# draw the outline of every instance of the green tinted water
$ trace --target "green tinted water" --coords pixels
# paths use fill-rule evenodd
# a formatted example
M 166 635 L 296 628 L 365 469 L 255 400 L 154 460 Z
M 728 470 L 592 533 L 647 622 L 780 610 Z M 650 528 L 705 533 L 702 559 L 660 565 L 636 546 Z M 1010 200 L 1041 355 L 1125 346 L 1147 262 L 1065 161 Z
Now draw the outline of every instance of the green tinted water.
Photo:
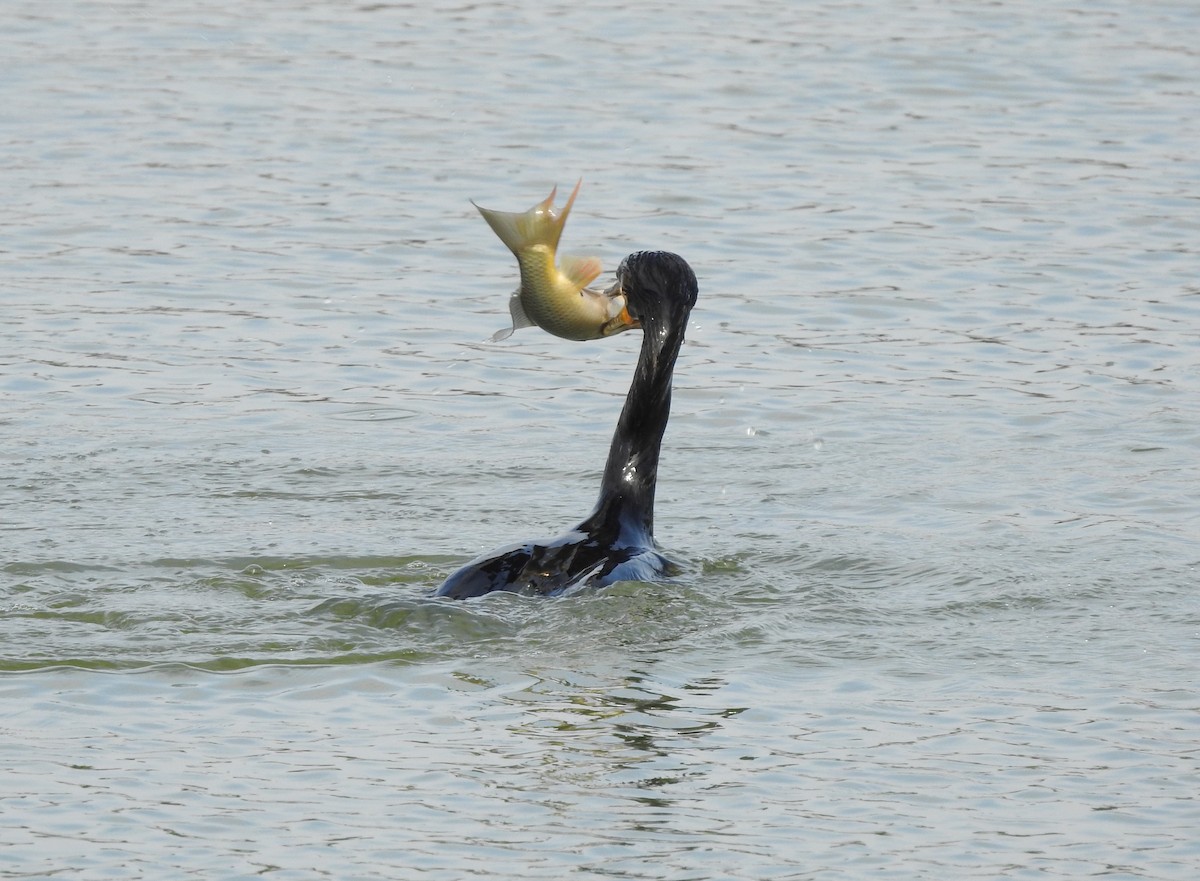
M 7 212 L 0 222 L 0 688 L 6 708 L 0 752 L 0 877 L 546 878 L 999 877 L 1190 879 L 1194 874 L 1198 517 L 1200 314 L 1196 288 L 1197 62 L 1180 37 L 1198 24 L 1187 6 L 918 4 L 884 17 L 858 6 L 650 7 L 191 6 L 170 4 L 14 10 L 0 95 L 19 125 L 3 142 Z M 582 346 L 525 330 L 496 345 L 516 267 L 467 200 L 517 208 L 585 176 L 563 250 L 600 254 L 609 270 L 635 248 L 673 248 L 696 267 L 702 294 L 681 356 L 660 474 L 656 535 L 686 571 L 672 584 L 628 585 L 547 603 L 508 595 L 457 605 L 426 596 L 463 559 L 511 540 L 554 534 L 589 510 L 638 345 L 634 334 Z

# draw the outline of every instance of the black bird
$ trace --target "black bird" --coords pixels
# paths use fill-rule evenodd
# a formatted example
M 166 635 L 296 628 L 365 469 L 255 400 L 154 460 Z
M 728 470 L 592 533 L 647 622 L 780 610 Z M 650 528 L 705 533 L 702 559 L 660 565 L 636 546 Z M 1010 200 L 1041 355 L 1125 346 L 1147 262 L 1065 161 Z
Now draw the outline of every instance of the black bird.
M 699 289 L 694 273 L 682 257 L 666 252 L 639 252 L 626 257 L 617 271 L 617 283 L 613 291 L 625 294 L 628 310 L 645 332 L 634 376 L 615 430 L 596 505 L 586 519 L 556 539 L 513 544 L 472 560 L 446 579 L 435 595 L 458 599 L 478 596 L 497 590 L 548 595 L 585 585 L 599 586 L 625 580 L 648 581 L 670 574 L 674 565 L 656 550 L 653 535 L 653 508 L 661 441 L 669 418 L 673 370 Z

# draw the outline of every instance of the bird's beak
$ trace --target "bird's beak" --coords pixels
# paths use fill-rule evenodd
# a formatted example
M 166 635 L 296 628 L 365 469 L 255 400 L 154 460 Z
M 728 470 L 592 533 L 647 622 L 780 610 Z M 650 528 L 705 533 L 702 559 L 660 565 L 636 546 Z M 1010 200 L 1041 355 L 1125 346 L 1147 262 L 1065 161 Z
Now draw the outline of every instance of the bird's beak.
M 604 295 L 612 299 L 621 301 L 621 307 L 619 313 L 604 324 L 601 329 L 602 336 L 606 337 L 620 333 L 624 331 L 641 327 L 640 321 L 629 313 L 620 279 L 614 285 L 604 291 Z
M 629 313 L 627 306 L 623 306 L 617 316 L 611 319 L 604 324 L 601 329 L 601 333 L 603 337 L 611 336 L 624 331 L 641 327 L 640 322 Z

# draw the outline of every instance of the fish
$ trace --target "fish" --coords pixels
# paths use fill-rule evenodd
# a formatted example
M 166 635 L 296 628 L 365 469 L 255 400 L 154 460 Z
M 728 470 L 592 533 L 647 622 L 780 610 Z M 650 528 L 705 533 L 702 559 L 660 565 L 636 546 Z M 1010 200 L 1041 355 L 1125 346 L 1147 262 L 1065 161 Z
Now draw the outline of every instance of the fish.
M 562 232 L 581 185 L 581 179 L 560 211 L 553 207 L 557 185 L 546 199 L 522 213 L 496 211 L 473 204 L 496 234 L 516 257 L 520 271 L 520 285 L 508 300 L 513 327 L 500 330 L 492 337 L 493 341 L 503 340 L 520 328 L 535 326 L 564 339 L 582 341 L 604 338 L 641 326 L 626 308 L 625 297 L 615 289 L 600 291 L 588 287 L 603 272 L 600 258 L 557 256 L 557 248 Z

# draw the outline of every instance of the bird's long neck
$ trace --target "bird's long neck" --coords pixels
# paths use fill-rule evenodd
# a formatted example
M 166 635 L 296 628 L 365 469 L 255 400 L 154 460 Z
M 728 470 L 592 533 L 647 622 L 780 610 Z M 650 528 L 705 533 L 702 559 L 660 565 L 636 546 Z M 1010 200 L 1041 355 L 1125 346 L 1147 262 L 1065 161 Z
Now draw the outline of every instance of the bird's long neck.
M 615 431 L 604 473 L 597 505 L 583 526 L 605 524 L 617 529 L 619 540 L 627 544 L 653 544 L 653 512 L 659 454 L 670 411 L 672 378 L 675 362 L 684 338 L 685 321 L 676 327 L 646 327 L 637 367 Z

